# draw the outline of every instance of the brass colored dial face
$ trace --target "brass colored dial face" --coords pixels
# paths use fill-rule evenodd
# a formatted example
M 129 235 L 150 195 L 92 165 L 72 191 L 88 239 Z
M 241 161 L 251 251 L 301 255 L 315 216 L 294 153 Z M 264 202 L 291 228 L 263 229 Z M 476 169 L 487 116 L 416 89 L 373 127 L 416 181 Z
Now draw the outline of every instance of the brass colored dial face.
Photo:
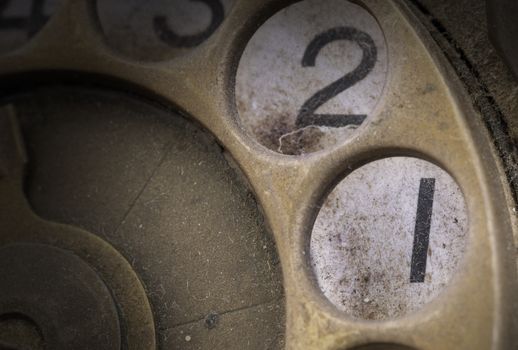
M 7 297 L 0 296 L 0 348 L 47 347 L 58 349 L 103 347 L 142 350 L 167 349 L 285 349 L 292 350 L 397 349 L 513 349 L 517 343 L 516 217 L 513 213 L 513 157 L 503 157 L 501 134 L 478 101 L 486 93 L 462 84 L 473 71 L 456 71 L 450 54 L 415 16 L 415 1 L 399 0 L 244 0 L 60 0 L 0 0 L 0 260 L 0 289 Z M 52 326 L 76 323 L 84 306 L 87 329 Z M 37 290 L 30 290 L 29 277 L 50 302 L 40 307 Z M 65 291 L 78 295 L 77 303 Z
M 282 347 L 284 310 L 279 261 L 272 237 L 265 230 L 262 219 L 252 195 L 229 165 L 221 149 L 211 136 L 176 114 L 123 94 L 98 89 L 48 87 L 29 93 L 11 97 L 10 102 L 16 109 L 16 118 L 20 121 L 28 156 L 26 196 L 35 212 L 45 219 L 78 227 L 113 246 L 131 265 L 131 271 L 138 276 L 146 291 L 146 299 L 137 302 L 150 304 L 156 331 L 156 342 L 166 349 L 205 348 L 212 342 L 240 347 L 257 347 L 265 341 L 274 349 Z M 128 341 L 128 332 L 117 325 L 117 333 L 99 324 L 91 333 L 106 335 L 107 347 Z M 123 325 L 129 322 L 142 322 L 141 317 L 122 314 L 117 322 Z M 110 277 L 103 276 L 109 294 L 121 287 Z M 65 299 L 62 306 L 68 310 L 80 310 L 82 306 Z M 75 290 L 59 278 L 55 283 L 58 290 Z M 92 287 L 91 299 L 104 301 L 104 295 L 94 292 Z M 66 251 L 82 250 L 81 242 L 77 243 Z M 49 332 L 49 325 L 39 324 L 43 335 Z M 54 238 L 53 245 L 63 247 L 62 239 Z M 57 302 L 59 295 L 55 291 L 50 302 Z M 243 334 L 240 339 L 229 342 L 238 333 Z M 10 287 L 9 296 L 20 291 Z M 108 265 L 112 272 L 119 268 L 115 265 Z M 99 348 L 85 343 L 82 348 Z M 121 303 L 116 297 L 111 305 Z M 92 312 L 103 313 L 92 306 Z

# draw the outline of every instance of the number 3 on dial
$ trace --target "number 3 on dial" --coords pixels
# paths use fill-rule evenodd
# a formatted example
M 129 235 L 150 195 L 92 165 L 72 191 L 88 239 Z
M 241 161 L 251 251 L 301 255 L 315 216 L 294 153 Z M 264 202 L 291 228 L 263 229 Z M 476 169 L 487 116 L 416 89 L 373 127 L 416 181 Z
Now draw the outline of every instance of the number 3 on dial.
M 173 47 L 184 48 L 191 48 L 199 45 L 214 33 L 223 21 L 225 14 L 224 8 L 219 0 L 191 0 L 204 3 L 210 8 L 212 15 L 211 22 L 207 29 L 199 33 L 191 35 L 179 35 L 172 31 L 168 25 L 166 16 L 154 16 L 154 30 L 158 37 L 164 42 Z

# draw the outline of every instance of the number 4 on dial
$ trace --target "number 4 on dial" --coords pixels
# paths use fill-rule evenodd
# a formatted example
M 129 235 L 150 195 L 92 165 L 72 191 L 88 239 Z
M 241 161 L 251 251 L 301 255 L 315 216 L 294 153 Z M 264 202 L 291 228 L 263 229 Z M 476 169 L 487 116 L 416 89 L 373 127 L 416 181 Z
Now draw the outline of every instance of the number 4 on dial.
M 4 17 L 4 13 L 11 2 L 11 0 L 0 0 L 0 30 L 5 29 L 26 29 L 28 38 L 32 38 L 43 26 L 47 22 L 48 18 L 43 11 L 45 3 L 45 0 L 32 0 L 30 12 L 27 17 Z

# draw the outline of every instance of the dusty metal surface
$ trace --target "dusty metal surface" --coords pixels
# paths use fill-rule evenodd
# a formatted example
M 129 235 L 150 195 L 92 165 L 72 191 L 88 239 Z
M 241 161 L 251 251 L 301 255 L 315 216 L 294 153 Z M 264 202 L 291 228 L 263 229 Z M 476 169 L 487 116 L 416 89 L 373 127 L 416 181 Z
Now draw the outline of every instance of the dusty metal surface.
M 518 14 L 518 5 L 516 2 L 501 0 L 499 1 L 491 0 L 487 2 L 488 24 L 489 34 L 492 40 L 493 44 L 497 49 L 509 67 L 514 73 L 517 78 L 518 76 L 518 47 L 516 43 L 516 38 L 518 35 L 518 26 L 514 20 Z
M 125 258 L 107 242 L 90 233 L 75 227 L 48 222 L 36 216 L 28 205 L 22 190 L 24 168 L 27 158 L 14 107 L 2 107 L 0 122 L 1 122 L 1 151 L 7 161 L 2 162 L 5 170 L 0 183 L 2 196 L 0 215 L 2 226 L 1 245 L 7 255 L 13 250 L 8 247 L 25 247 L 30 250 L 21 251 L 19 255 L 39 256 L 43 260 L 46 254 L 41 254 L 49 249 L 56 254 L 64 254 L 67 259 L 48 257 L 51 261 L 39 262 L 34 260 L 28 264 L 40 265 L 53 264 L 58 274 L 52 276 L 56 283 L 44 284 L 50 277 L 39 282 L 44 285 L 38 286 L 37 281 L 41 274 L 30 277 L 35 271 L 24 266 L 24 262 L 12 259 L 14 269 L 16 265 L 29 279 L 16 280 L 17 275 L 6 278 L 12 282 L 4 285 L 2 316 L 15 320 L 20 316 L 28 318 L 38 327 L 46 347 L 65 349 L 71 346 L 84 349 L 101 344 L 118 347 L 121 343 L 130 344 L 133 349 L 147 349 L 154 348 L 156 343 L 153 315 L 144 289 L 139 279 Z M 73 312 L 68 313 L 67 309 L 74 305 L 77 312 L 84 306 L 90 304 L 89 309 L 95 308 L 96 302 L 103 308 L 108 308 L 108 313 L 101 318 L 109 316 L 107 322 L 94 322 L 86 329 L 90 334 L 82 341 L 75 343 L 77 328 L 59 327 L 66 325 L 80 324 L 87 326 L 81 315 Z M 73 295 L 67 295 L 66 290 L 78 290 L 87 288 L 86 296 L 81 303 L 76 303 Z M 77 271 L 66 273 L 58 270 L 61 263 L 61 268 L 72 269 L 74 265 L 87 274 L 81 278 L 74 276 Z M 98 284 L 86 287 L 81 281 L 83 277 Z M 113 308 L 117 308 L 121 315 L 117 320 L 113 320 Z M 18 288 L 28 294 L 29 298 L 20 298 L 20 292 L 16 292 Z M 125 336 L 122 340 L 118 332 L 124 324 Z M 111 332 L 104 332 L 105 323 L 111 324 Z M 14 348 L 21 346 L 18 339 L 13 339 Z M 46 295 L 44 303 L 40 306 L 42 295 Z M 32 291 L 27 289 L 27 283 L 33 287 Z M 28 332 L 22 331 L 23 339 Z M 62 300 L 63 304 L 54 304 Z M 12 344 L 1 344 L 8 347 Z M 32 248 L 34 253 L 28 254 Z M 13 273 L 8 270 L 3 273 Z
M 235 83 L 240 57 L 256 28 L 289 2 L 277 1 L 237 1 L 218 30 L 198 48 L 173 60 L 146 64 L 119 56 L 106 43 L 94 17 L 96 8 L 92 2 L 72 0 L 66 2 L 31 44 L 0 59 L 0 72 L 4 77 L 4 84 L 13 83 L 14 74 L 30 71 L 76 71 L 107 76 L 124 82 L 127 89 L 136 87 L 198 121 L 209 130 L 232 156 L 252 187 L 275 238 L 283 272 L 286 303 L 286 349 L 335 349 L 392 346 L 397 349 L 509 349 L 516 345 L 516 270 L 510 207 L 501 205 L 510 201 L 503 171 L 482 122 L 459 81 L 438 50 L 402 2 L 369 0 L 359 2 L 377 19 L 387 46 L 387 79 L 382 96 L 366 123 L 347 141 L 304 156 L 286 156 L 267 149 L 257 142 L 240 122 L 239 109 L 236 105 Z M 338 310 L 322 293 L 311 265 L 311 247 L 312 228 L 326 197 L 342 179 L 374 161 L 396 156 L 417 157 L 434 164 L 448 173 L 458 185 L 464 198 L 467 212 L 467 240 L 462 258 L 443 290 L 433 299 L 416 311 L 381 321 L 358 320 L 349 313 Z M 13 229 L 3 228 L 2 237 L 9 237 L 9 232 L 25 227 L 25 219 L 34 216 L 25 209 L 18 220 L 13 220 L 7 209 L 24 207 L 17 196 L 12 202 L 2 201 L 2 222 L 7 222 Z M 0 184 L 7 194 L 14 185 L 4 177 Z
M 421 22 L 430 33 L 434 41 L 439 45 L 440 49 L 451 63 L 472 99 L 475 107 L 479 111 L 491 135 L 492 140 L 499 155 L 503 162 L 505 172 L 515 200 L 509 205 L 515 205 L 518 192 L 518 179 L 516 175 L 518 167 L 518 151 L 517 147 L 518 133 L 518 81 L 502 60 L 489 39 L 485 2 L 469 0 L 458 1 L 454 3 L 446 1 L 410 0 L 411 8 Z
M 270 348 L 283 348 L 284 303 L 279 261 L 271 234 L 265 232 L 263 220 L 252 195 L 228 165 L 221 149 L 209 134 L 175 114 L 126 95 L 107 90 L 76 87 L 46 87 L 9 98 L 20 121 L 28 156 L 25 189 L 28 201 L 36 213 L 46 219 L 82 228 L 110 244 L 126 258 L 144 286 L 154 319 L 157 347 L 167 349 L 204 349 L 213 345 L 217 348 L 260 348 L 263 343 Z M 125 330 L 121 329 L 121 338 L 126 339 Z

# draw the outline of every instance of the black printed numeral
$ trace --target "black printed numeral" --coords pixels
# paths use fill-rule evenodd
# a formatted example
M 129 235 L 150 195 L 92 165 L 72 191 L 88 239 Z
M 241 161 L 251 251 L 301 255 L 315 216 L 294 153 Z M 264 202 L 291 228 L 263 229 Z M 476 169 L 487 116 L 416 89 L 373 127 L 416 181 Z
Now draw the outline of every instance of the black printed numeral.
M 179 35 L 172 31 L 168 25 L 166 16 L 158 16 L 154 17 L 154 31 L 159 38 L 170 46 L 180 48 L 186 48 L 195 47 L 199 45 L 215 32 L 224 19 L 224 8 L 219 0 L 190 0 L 192 1 L 196 1 L 204 3 L 210 8 L 212 15 L 210 25 L 202 32 L 192 35 Z
M 45 24 L 48 20 L 48 16 L 44 15 L 44 10 L 45 0 L 32 0 L 30 14 L 24 17 L 18 17 L 14 16 L 10 17 L 6 17 L 4 14 L 11 1 L 12 0 L 0 0 L 0 30 L 11 29 L 16 29 L 25 30 L 28 38 L 32 38 Z
M 422 178 L 420 182 L 414 236 L 413 248 L 411 262 L 410 283 L 422 283 L 425 279 L 427 257 L 433 207 L 433 201 L 435 189 L 435 178 Z
M 361 63 L 355 69 L 329 85 L 317 92 L 302 105 L 296 120 L 297 127 L 304 127 L 309 125 L 313 125 L 333 127 L 341 127 L 349 125 L 360 125 L 365 119 L 367 115 L 359 114 L 315 114 L 316 110 L 325 103 L 339 94 L 365 78 L 371 72 L 375 65 L 377 60 L 377 49 L 373 40 L 369 34 L 351 27 L 337 27 L 328 30 L 318 35 L 314 38 L 306 49 L 302 61 L 302 67 L 314 67 L 316 58 L 323 47 L 332 42 L 339 40 L 348 40 L 354 42 L 359 45 L 363 52 Z

